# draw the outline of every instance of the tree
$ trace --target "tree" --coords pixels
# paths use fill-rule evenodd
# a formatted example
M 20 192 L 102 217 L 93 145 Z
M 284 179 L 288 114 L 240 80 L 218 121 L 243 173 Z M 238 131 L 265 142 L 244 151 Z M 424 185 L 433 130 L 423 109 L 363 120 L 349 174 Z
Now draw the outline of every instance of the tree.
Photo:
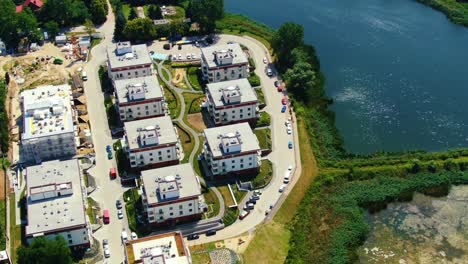
M 48 263 L 72 264 L 71 252 L 65 239 L 61 236 L 56 236 L 54 240 L 49 240 L 43 236 L 35 238 L 32 242 L 30 246 L 21 246 L 18 251 L 18 264 L 25 264 Z
M 292 58 L 290 55 L 295 48 L 303 46 L 304 31 L 302 26 L 291 22 L 287 22 L 282 25 L 275 33 L 272 38 L 271 43 L 274 53 L 277 57 L 277 63 L 280 71 L 284 71 L 292 66 L 293 62 Z
M 136 11 L 134 7 L 131 7 L 130 12 L 128 18 L 128 20 L 133 20 L 137 18 L 138 16 Z
M 192 16 L 192 20 L 198 23 L 200 28 L 203 33 L 213 33 L 215 28 L 215 23 L 217 19 L 221 19 L 224 14 L 224 0 L 192 0 L 190 4 L 190 8 L 189 12 Z
M 124 35 L 123 33 L 127 23 L 127 21 L 121 7 L 117 7 L 116 12 L 116 21 L 114 33 L 114 39 L 115 41 L 119 41 L 124 40 Z
M 152 20 L 147 18 L 136 18 L 136 19 L 129 21 L 126 26 L 124 30 L 124 35 L 127 39 L 132 41 L 139 40 L 148 41 L 146 40 L 151 40 L 155 39 L 157 35 L 156 33 L 156 29 L 154 25 Z
M 308 102 L 310 98 L 311 91 L 315 85 L 314 81 L 315 79 L 315 73 L 312 68 L 310 64 L 306 62 L 298 62 L 290 69 L 284 74 L 284 78 L 287 84 L 288 90 L 295 94 L 296 98 L 301 98 L 304 102 Z
M 95 24 L 101 24 L 105 22 L 108 11 L 107 10 L 107 2 L 102 0 L 92 0 L 90 7 L 91 14 L 92 20 Z
M 38 23 L 36 18 L 32 11 L 29 7 L 25 7 L 27 8 L 24 8 L 22 12 L 21 12 L 17 15 L 18 17 L 16 25 L 17 31 L 20 37 L 25 37 L 27 38 L 29 42 L 34 42 L 40 39 L 40 32 L 38 29 Z
M 0 3 L 0 38 L 11 48 L 17 46 L 18 38 L 16 28 L 16 24 L 17 18 L 15 9 L 15 5 L 12 1 L 8 0 L 2 0 Z
M 188 30 L 189 29 L 187 24 L 181 21 L 172 21 L 169 25 L 169 34 L 172 36 L 180 34 L 181 35 L 185 35 Z
M 91 38 L 92 33 L 96 32 L 95 31 L 95 28 L 93 22 L 91 20 L 87 19 L 86 20 L 84 24 L 85 30 L 89 37 L 90 36 Z
M 48 34 L 49 38 L 50 39 L 54 39 L 56 35 L 60 32 L 60 29 L 58 23 L 55 21 L 49 21 L 45 23 L 44 26 Z
M 420 161 L 417 159 L 413 159 L 412 162 L 410 170 L 411 173 L 418 173 L 421 169 Z
M 150 5 L 148 8 L 148 17 L 154 20 L 161 19 L 163 18 L 160 7 L 156 5 Z
M 41 9 L 40 14 L 40 20 L 44 22 L 51 21 L 55 21 L 61 26 L 67 26 L 81 24 L 85 21 L 85 19 L 90 17 L 88 8 L 83 1 L 79 0 L 48 0 Z

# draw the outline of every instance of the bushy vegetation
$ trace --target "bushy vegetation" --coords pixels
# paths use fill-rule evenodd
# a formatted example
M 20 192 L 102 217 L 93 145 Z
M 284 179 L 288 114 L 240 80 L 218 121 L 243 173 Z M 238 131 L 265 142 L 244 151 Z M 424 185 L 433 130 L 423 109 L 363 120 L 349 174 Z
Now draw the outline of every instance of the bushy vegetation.
M 254 130 L 254 134 L 255 134 L 259 142 L 260 148 L 263 149 L 271 149 L 272 145 L 271 135 L 271 131 L 268 127 L 267 129 L 262 129 Z
M 7 153 L 9 149 L 9 130 L 8 126 L 9 122 L 8 117 L 6 111 L 6 105 L 7 86 L 4 80 L 0 80 L 0 148 L 3 153 Z
M 64 264 L 73 263 L 71 252 L 66 241 L 63 237 L 59 235 L 50 240 L 43 236 L 35 238 L 29 246 L 21 246 L 18 251 L 18 264 L 43 263 L 60 263 Z
M 250 84 L 252 87 L 256 87 L 261 85 L 261 82 L 259 76 L 256 75 L 255 72 L 251 72 L 249 78 L 248 76 L 248 80 Z
M 468 2 L 461 0 L 416 0 L 419 2 L 427 5 L 444 13 L 452 22 L 466 26 L 468 26 Z
M 271 124 L 271 119 L 270 115 L 266 112 L 260 112 L 260 118 L 258 120 L 256 124 L 257 127 L 268 126 Z
M 202 84 L 203 82 L 201 78 L 201 70 L 197 67 L 189 67 L 187 70 L 187 76 L 190 83 L 192 87 L 196 90 L 202 90 Z
M 438 173 L 431 173 L 407 174 L 403 177 L 396 177 L 390 172 L 377 171 L 373 177 L 365 180 L 358 180 L 369 177 L 357 171 L 350 172 L 322 174 L 312 185 L 301 203 L 294 221 L 287 263 L 352 263 L 357 261 L 356 249 L 364 242 L 369 231 L 369 226 L 364 217 L 364 209 L 374 212 L 385 208 L 388 203 L 395 201 L 411 201 L 414 191 L 436 196 L 447 195 L 451 184 L 468 184 L 468 173 L 462 172 L 445 171 Z M 307 222 L 303 219 L 315 219 Z

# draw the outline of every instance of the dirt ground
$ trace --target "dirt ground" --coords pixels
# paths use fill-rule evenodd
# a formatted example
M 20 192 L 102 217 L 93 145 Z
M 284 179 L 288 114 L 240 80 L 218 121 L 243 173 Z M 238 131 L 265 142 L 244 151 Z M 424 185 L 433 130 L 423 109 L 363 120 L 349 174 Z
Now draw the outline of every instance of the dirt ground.
M 195 129 L 200 132 L 206 129 L 205 122 L 204 124 L 203 118 L 201 113 L 197 113 L 195 114 L 189 114 L 187 117 L 188 123 Z

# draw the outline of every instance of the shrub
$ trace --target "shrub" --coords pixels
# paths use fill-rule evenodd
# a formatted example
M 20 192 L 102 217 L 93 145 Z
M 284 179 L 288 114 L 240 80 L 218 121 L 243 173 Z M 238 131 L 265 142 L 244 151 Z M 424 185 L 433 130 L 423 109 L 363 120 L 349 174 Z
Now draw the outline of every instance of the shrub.
M 253 72 L 251 72 L 250 77 L 249 75 L 248 80 L 251 86 L 253 87 L 260 86 L 261 84 L 260 78 Z

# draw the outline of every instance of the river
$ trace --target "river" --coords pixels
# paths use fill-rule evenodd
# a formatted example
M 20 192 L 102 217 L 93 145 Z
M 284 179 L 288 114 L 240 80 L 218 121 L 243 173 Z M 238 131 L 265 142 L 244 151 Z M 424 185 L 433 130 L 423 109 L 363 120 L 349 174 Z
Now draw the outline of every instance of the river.
M 326 86 L 327 92 L 335 101 L 333 109 L 336 113 L 336 122 L 345 142 L 346 149 L 355 153 L 368 153 L 376 151 L 398 151 L 411 149 L 436 150 L 468 146 L 468 111 L 466 105 L 468 98 L 468 29 L 453 24 L 441 13 L 411 0 L 355 0 L 351 1 L 341 0 L 257 0 L 253 1 L 241 0 L 225 0 L 225 7 L 228 12 L 243 14 L 274 28 L 279 27 L 283 22 L 290 21 L 302 24 L 305 30 L 305 40 L 316 47 L 327 82 Z

